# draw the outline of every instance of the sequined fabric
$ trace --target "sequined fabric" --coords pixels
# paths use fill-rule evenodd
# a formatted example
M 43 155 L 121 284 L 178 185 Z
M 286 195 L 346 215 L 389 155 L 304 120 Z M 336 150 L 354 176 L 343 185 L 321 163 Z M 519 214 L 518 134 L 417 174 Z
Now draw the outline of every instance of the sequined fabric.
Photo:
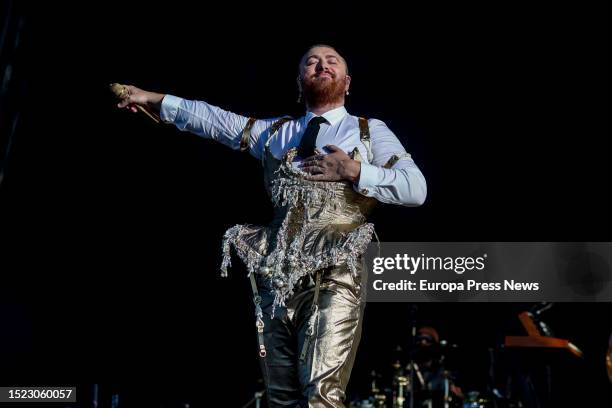
M 306 180 L 304 172 L 292 165 L 297 149 L 290 149 L 281 160 L 274 158 L 266 144 L 263 161 L 265 185 L 275 209 L 273 221 L 268 226 L 236 225 L 225 232 L 223 243 L 222 275 L 227 275 L 227 267 L 231 265 L 230 252 L 232 246 L 250 273 L 258 273 L 265 277 L 275 295 L 272 311 L 272 316 L 277 306 L 285 306 L 287 301 L 295 292 L 296 286 L 302 278 L 318 270 L 333 266 L 346 265 L 353 275 L 358 275 L 357 262 L 371 241 L 374 230 L 373 224 L 366 222 L 366 218 L 376 200 L 357 194 L 349 182 L 318 182 Z

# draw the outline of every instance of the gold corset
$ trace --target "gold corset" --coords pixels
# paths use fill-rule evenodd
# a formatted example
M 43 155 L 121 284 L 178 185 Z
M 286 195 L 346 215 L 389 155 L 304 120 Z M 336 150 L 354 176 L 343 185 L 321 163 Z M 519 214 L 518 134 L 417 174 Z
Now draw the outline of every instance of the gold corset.
M 298 149 L 293 148 L 286 152 L 281 160 L 274 158 L 266 144 L 263 155 L 264 177 L 265 185 L 274 206 L 274 217 L 270 224 L 262 227 L 248 224 L 234 226 L 225 232 L 223 243 L 222 275 L 226 276 L 230 260 L 230 247 L 234 247 L 239 258 L 246 264 L 249 274 L 258 273 L 268 279 L 276 295 L 274 306 L 283 305 L 293 293 L 297 283 L 302 277 L 324 268 L 346 264 L 354 275 L 358 273 L 357 263 L 371 241 L 374 230 L 373 224 L 366 222 L 366 218 L 376 203 L 375 199 L 358 194 L 349 181 L 335 182 L 309 181 L 303 177 L 307 174 L 291 165 Z

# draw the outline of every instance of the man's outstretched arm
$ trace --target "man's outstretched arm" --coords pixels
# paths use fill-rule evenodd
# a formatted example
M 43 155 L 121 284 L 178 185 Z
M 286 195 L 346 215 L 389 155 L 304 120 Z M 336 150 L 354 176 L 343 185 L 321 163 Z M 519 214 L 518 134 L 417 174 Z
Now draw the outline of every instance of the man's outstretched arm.
M 140 105 L 159 113 L 160 117 L 164 122 L 174 124 L 178 129 L 196 134 L 202 137 L 215 140 L 235 150 L 239 150 L 244 130 L 249 120 L 246 116 L 239 115 L 201 101 L 188 100 L 171 95 L 146 91 L 133 86 L 127 85 L 129 96 L 119 103 L 118 107 L 137 112 L 135 105 Z M 252 155 L 260 159 L 261 153 L 259 140 L 262 134 L 276 119 L 256 120 L 250 130 L 248 145 Z

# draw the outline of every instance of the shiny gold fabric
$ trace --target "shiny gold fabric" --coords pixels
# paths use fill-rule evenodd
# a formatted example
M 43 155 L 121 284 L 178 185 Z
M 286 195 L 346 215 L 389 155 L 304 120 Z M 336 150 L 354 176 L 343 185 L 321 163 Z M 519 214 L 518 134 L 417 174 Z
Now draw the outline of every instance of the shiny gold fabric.
M 362 319 L 365 303 L 361 302 L 359 287 L 359 277 L 355 278 L 348 270 L 346 266 L 324 270 L 319 297 L 319 306 L 318 317 L 315 323 L 315 332 L 306 359 L 302 362 L 297 359 L 306 337 L 305 333 L 312 313 L 311 308 L 314 290 L 314 280 L 309 276 L 304 278 L 296 294 L 287 303 L 286 307 L 277 310 L 275 318 L 271 320 L 271 311 L 274 300 L 274 294 L 261 277 L 259 283 L 265 324 L 264 337 L 268 355 L 259 361 L 265 378 L 267 399 L 269 408 L 284 407 L 309 407 L 313 408 L 344 407 L 345 391 L 353 365 L 361 334 Z

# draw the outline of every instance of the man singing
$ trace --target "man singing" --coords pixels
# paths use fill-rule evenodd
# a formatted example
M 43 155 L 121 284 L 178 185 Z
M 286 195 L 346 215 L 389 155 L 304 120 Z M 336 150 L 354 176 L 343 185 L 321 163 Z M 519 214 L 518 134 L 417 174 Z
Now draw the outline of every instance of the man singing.
M 118 106 L 137 112 L 137 105 L 158 112 L 162 120 L 179 128 L 222 143 L 233 149 L 248 152 L 262 162 L 266 187 L 274 207 L 274 219 L 266 226 L 238 225 L 229 229 L 224 235 L 222 272 L 226 274 L 232 247 L 248 269 L 254 296 L 259 353 L 269 407 L 344 407 L 345 392 L 360 338 L 363 307 L 360 284 L 361 258 L 372 238 L 375 229 L 365 219 L 377 201 L 407 206 L 420 206 L 426 198 L 426 185 L 424 177 L 395 135 L 379 120 L 351 116 L 344 106 L 351 82 L 346 61 L 334 48 L 326 45 L 315 45 L 305 53 L 299 64 L 298 88 L 306 107 L 305 115 L 295 120 L 287 117 L 263 120 L 244 117 L 205 103 L 142 90 L 132 86 Z

